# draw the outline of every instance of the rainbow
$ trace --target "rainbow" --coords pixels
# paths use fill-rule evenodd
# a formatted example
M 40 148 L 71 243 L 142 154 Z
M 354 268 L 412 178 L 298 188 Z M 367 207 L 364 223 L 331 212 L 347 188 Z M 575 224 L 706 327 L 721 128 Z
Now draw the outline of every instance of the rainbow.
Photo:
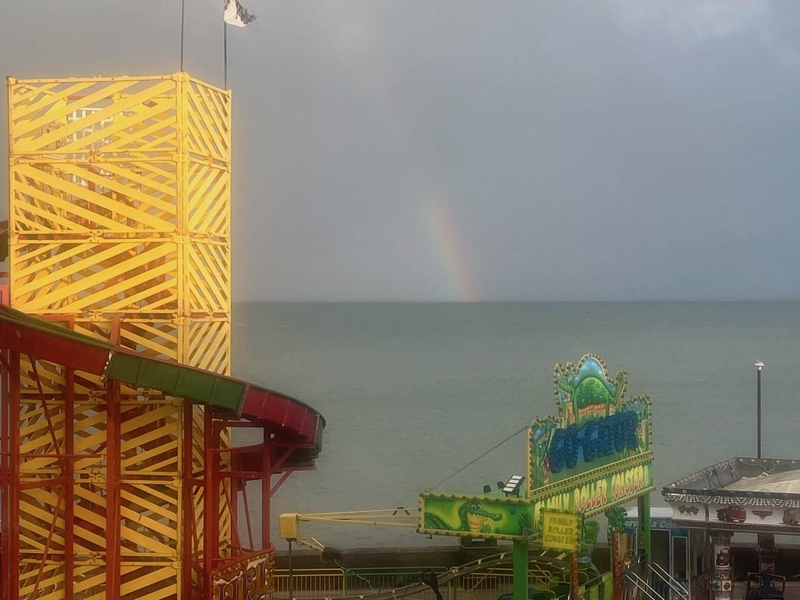
M 470 263 L 465 247 L 456 225 L 456 221 L 450 208 L 443 200 L 432 200 L 423 204 L 423 220 L 429 235 L 434 246 L 440 269 L 444 275 L 447 286 L 446 293 L 449 299 L 465 302 L 477 301 L 478 297 L 475 284 L 471 276 Z

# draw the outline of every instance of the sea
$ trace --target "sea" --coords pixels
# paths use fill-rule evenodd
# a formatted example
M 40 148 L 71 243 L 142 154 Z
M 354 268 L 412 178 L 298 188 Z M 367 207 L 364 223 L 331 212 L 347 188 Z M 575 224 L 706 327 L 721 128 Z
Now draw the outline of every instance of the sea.
M 316 513 L 404 507 L 415 510 L 422 490 L 461 494 L 482 493 L 483 487 L 525 472 L 525 434 L 513 435 L 537 417 L 556 414 L 552 374 L 556 363 L 576 362 L 588 352 L 602 357 L 611 373 L 628 372 L 628 396 L 648 394 L 653 407 L 655 506 L 663 504 L 662 487 L 705 466 L 736 456 L 757 455 L 757 359 L 766 363 L 762 375 L 762 456 L 800 459 L 800 302 L 641 302 L 555 303 L 383 303 L 235 304 L 233 312 L 233 375 L 301 399 L 319 410 L 326 419 L 323 448 L 315 471 L 294 472 L 272 498 L 271 532 L 279 550 L 286 546 L 278 537 L 277 515 L 284 512 Z M 301 535 L 335 548 L 404 546 L 423 547 L 453 543 L 453 539 L 423 536 L 411 529 L 302 522 Z M 258 507 L 259 488 L 250 483 L 247 496 Z M 260 442 L 236 432 L 235 443 Z M 260 531 L 260 514 L 253 510 L 253 527 Z M 499 444 L 483 458 L 463 468 Z

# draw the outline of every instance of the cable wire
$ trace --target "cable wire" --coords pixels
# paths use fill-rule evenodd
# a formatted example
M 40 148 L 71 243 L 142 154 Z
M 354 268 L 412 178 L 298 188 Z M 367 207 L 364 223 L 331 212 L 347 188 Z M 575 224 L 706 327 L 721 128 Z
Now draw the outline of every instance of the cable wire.
M 527 425 L 502 441 L 479 456 L 454 472 L 451 475 L 439 482 L 427 491 L 431 491 L 452 478 L 459 473 L 478 461 L 510 440 L 524 431 L 528 429 Z

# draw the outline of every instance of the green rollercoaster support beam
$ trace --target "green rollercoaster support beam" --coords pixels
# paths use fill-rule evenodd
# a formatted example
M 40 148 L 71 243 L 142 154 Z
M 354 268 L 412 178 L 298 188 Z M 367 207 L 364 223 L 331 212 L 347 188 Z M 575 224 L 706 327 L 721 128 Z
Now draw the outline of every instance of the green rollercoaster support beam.
M 521 541 L 515 540 L 513 543 L 513 600 L 527 600 L 528 596 L 529 564 L 529 550 L 528 539 Z

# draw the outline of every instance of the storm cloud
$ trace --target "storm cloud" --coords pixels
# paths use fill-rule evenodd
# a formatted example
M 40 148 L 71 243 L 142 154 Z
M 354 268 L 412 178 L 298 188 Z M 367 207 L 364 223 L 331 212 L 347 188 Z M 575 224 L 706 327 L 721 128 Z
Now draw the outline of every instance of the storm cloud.
M 800 3 L 741 0 L 606 0 L 549 2 L 525 0 L 241 0 L 259 19 L 244 29 L 229 29 L 229 83 L 234 97 L 234 300 L 299 300 L 792 299 L 800 298 L 799 238 L 798 95 Z M 4 0 L 0 32 L 0 72 L 16 77 L 163 74 L 179 70 L 180 0 Z M 222 0 L 187 0 L 185 69 L 197 77 L 222 85 Z

